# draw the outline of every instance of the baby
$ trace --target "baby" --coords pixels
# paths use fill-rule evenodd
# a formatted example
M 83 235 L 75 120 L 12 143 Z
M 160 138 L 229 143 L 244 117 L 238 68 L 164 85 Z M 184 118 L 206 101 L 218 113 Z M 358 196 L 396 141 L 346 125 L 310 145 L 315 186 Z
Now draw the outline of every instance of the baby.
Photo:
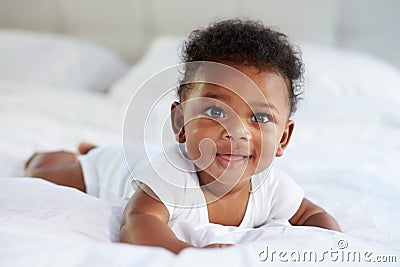
M 340 231 L 338 224 L 333 217 L 304 197 L 304 192 L 290 177 L 273 167 L 273 158 L 282 156 L 292 136 L 295 123 L 290 119 L 296 109 L 302 72 L 302 62 L 285 35 L 265 27 L 258 21 L 226 20 L 212 24 L 205 29 L 193 31 L 183 48 L 183 57 L 185 65 L 184 76 L 178 89 L 179 102 L 173 102 L 171 109 L 172 127 L 179 145 L 171 148 L 153 159 L 151 164 L 133 173 L 135 177 L 135 192 L 126 205 L 120 232 L 120 241 L 133 244 L 163 247 L 175 253 L 194 246 L 178 239 L 170 227 L 177 222 L 186 220 L 196 223 L 210 223 L 242 227 L 257 227 L 271 223 L 289 223 L 293 225 L 313 226 Z M 41 177 L 59 184 L 74 187 L 89 193 L 94 190 L 93 181 L 84 167 L 85 157 L 66 152 L 36 153 L 26 164 L 26 174 L 35 177 Z M 94 153 L 101 155 L 101 150 L 89 144 L 81 144 L 79 150 L 81 154 Z M 223 244 L 212 244 L 206 247 L 223 247 Z

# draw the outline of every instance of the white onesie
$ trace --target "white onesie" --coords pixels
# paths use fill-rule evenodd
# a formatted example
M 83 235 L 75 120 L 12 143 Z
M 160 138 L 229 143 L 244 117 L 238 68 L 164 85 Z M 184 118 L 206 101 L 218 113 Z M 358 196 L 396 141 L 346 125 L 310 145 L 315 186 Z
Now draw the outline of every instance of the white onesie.
M 143 153 L 139 146 L 133 145 L 125 148 L 130 150 L 130 153 L 124 153 L 124 147 L 122 145 L 112 145 L 100 147 L 90 150 L 88 154 L 84 155 L 78 157 L 82 170 L 87 193 L 109 202 L 115 205 L 124 206 L 134 193 L 134 191 L 131 185 L 132 177 L 143 165 L 147 165 L 151 158 L 160 153 L 160 149 L 153 146 L 146 147 L 147 151 Z M 129 161 L 129 168 L 126 166 Z

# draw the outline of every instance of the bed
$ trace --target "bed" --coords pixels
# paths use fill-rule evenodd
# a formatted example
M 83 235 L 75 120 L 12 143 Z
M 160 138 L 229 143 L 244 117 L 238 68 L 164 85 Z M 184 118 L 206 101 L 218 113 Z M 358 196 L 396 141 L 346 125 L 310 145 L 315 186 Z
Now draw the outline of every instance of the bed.
M 182 39 L 168 36 L 156 39 L 142 59 L 131 67 L 109 49 L 89 43 L 54 35 L 31 35 L 21 32 L 1 31 L 0 44 L 9 48 L 0 51 L 2 59 L 12 50 L 19 48 L 26 53 L 5 63 L 0 62 L 0 174 L 0 266 L 231 266 L 278 265 L 282 263 L 309 266 L 311 261 L 323 264 L 382 266 L 382 262 L 394 267 L 400 260 L 400 231 L 398 225 L 400 218 L 400 181 L 398 171 L 400 160 L 400 116 L 398 109 L 400 102 L 400 75 L 398 70 L 378 59 L 367 55 L 300 42 L 306 67 L 304 95 L 295 118 L 296 124 L 295 135 L 284 157 L 273 163 L 287 172 L 304 188 L 307 197 L 334 215 L 343 229 L 341 233 L 310 227 L 297 227 L 269 226 L 256 229 L 241 229 L 210 224 L 199 226 L 183 223 L 174 229 L 179 237 L 200 246 L 216 242 L 233 242 L 235 246 L 223 249 L 187 249 L 177 256 L 161 248 L 137 246 L 117 243 L 123 206 L 84 194 L 77 190 L 52 184 L 43 180 L 23 177 L 23 163 L 34 151 L 75 150 L 78 143 L 83 140 L 102 145 L 122 142 L 124 115 L 134 92 L 152 75 L 177 62 L 177 52 Z M 41 60 L 41 67 L 31 76 L 32 66 L 24 63 L 27 57 L 31 57 L 31 62 Z M 159 147 L 159 139 L 150 135 L 148 142 Z M 154 125 L 162 124 L 161 118 L 155 117 Z M 136 129 L 137 139 L 143 138 L 141 131 Z M 61 65 L 57 65 L 60 58 L 69 58 Z M 140 113 L 131 120 L 141 121 Z

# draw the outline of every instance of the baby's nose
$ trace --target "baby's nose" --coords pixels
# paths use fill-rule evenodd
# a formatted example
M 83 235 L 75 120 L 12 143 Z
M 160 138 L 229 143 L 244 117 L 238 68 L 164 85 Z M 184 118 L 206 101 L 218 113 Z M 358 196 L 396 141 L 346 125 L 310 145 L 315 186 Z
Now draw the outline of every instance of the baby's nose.
M 249 141 L 251 138 L 251 134 L 248 126 L 241 120 L 237 118 L 227 121 L 222 125 L 224 128 L 224 138 L 230 139 L 233 140 L 240 140 Z

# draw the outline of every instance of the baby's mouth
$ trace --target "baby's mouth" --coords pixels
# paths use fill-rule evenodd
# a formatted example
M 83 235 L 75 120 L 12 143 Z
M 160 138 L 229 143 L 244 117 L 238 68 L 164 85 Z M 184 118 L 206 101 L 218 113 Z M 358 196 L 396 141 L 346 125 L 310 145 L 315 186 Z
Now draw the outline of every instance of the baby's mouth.
M 251 155 L 239 154 L 227 154 L 217 153 L 216 156 L 216 160 L 220 166 L 221 166 L 226 169 L 227 168 L 236 168 L 247 162 L 248 160 L 252 158 L 252 156 Z

